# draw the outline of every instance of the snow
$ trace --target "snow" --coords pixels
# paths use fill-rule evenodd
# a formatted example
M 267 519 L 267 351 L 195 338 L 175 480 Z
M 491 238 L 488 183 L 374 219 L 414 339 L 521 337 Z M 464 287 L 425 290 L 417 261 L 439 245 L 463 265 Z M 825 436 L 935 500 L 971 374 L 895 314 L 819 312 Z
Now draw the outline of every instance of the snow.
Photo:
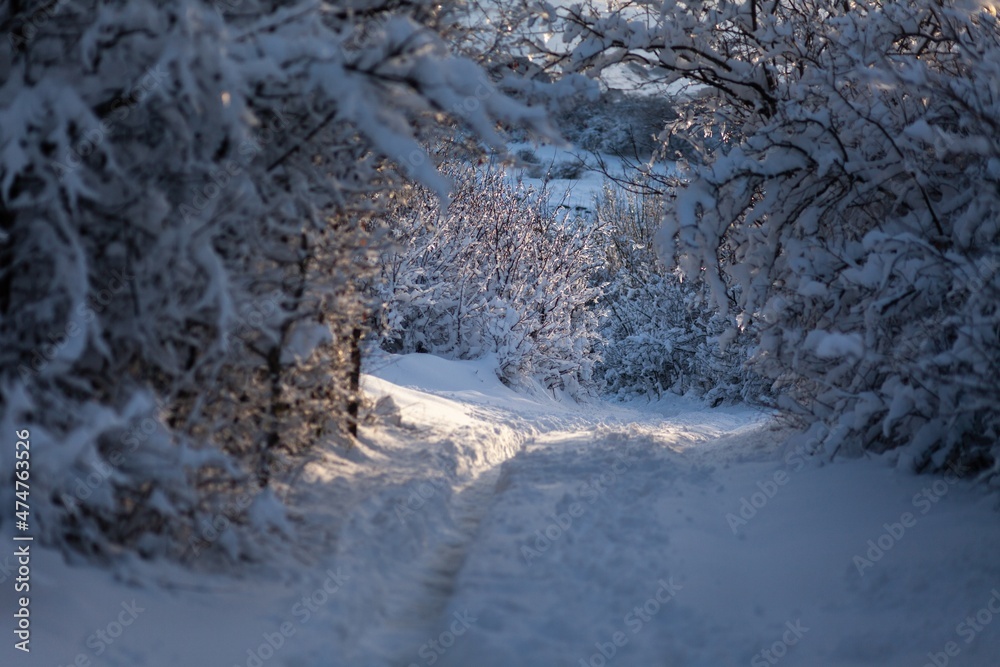
M 418 354 L 373 357 L 362 382 L 382 421 L 363 424 L 360 442 L 349 451 L 328 446 L 275 492 L 294 508 L 288 520 L 298 535 L 271 563 L 237 566 L 224 573 L 132 560 L 114 571 L 63 560 L 47 548 L 32 546 L 32 653 L 25 657 L 4 641 L 0 664 L 147 666 L 440 666 L 667 665 L 689 667 L 731 665 L 922 666 L 950 650 L 949 664 L 987 667 L 1000 655 L 1000 626 L 993 621 L 1000 602 L 1000 533 L 995 498 L 956 478 L 911 476 L 876 458 L 820 463 L 782 444 L 787 434 L 768 413 L 742 406 L 714 408 L 677 396 L 650 403 L 578 403 L 514 392 L 497 379 L 494 360 L 454 361 Z M 271 496 L 252 512 L 262 527 L 288 528 Z M 12 614 L 11 572 L 3 570 L 2 614 Z
M 835 358 L 849 356 L 864 358 L 864 345 L 860 334 L 846 334 L 838 332 L 829 332 L 822 330 L 813 330 L 806 338 L 806 346 L 813 348 L 819 358 Z
M 522 162 L 507 170 L 510 178 L 538 191 L 546 190 L 550 206 L 577 214 L 593 213 L 597 200 L 611 183 L 601 167 L 602 162 L 609 175 L 618 178 L 635 178 L 634 160 L 625 160 L 618 156 L 606 153 L 595 153 L 572 147 L 567 148 L 553 145 L 540 145 L 528 142 L 511 142 L 508 146 L 509 154 L 522 157 Z M 676 164 L 668 162 L 659 162 L 654 165 L 641 165 L 660 175 L 676 175 Z M 524 163 L 525 156 L 529 156 L 530 163 Z

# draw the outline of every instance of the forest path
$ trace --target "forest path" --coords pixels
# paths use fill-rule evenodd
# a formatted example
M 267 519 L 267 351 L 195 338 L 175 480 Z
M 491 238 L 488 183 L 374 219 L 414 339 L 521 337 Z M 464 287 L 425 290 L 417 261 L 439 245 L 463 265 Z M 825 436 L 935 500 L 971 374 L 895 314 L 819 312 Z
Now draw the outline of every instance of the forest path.
M 291 536 L 260 536 L 264 560 L 220 570 L 134 559 L 116 570 L 67 561 L 43 546 L 32 552 L 32 626 L 37 643 L 28 659 L 0 647 L 0 664 L 47 667 L 85 662 L 108 667 L 612 667 L 707 667 L 797 665 L 805 667 L 996 667 L 1000 646 L 1000 531 L 995 496 L 959 480 L 910 475 L 893 467 L 889 458 L 828 462 L 788 448 L 771 415 L 741 405 L 712 408 L 680 396 L 630 404 L 560 400 L 514 392 L 496 380 L 494 359 L 459 363 L 421 354 L 387 358 L 369 368 L 363 383 L 371 401 L 383 401 L 351 450 L 331 443 L 283 487 L 298 530 Z M 127 629 L 116 625 L 124 606 L 143 610 Z M 12 613 L 13 595 L 0 596 L 0 612 Z
M 513 454 L 455 493 L 442 509 L 453 517 L 458 537 L 434 550 L 435 556 L 417 570 L 406 622 L 413 634 L 387 657 L 391 666 L 433 665 L 448 667 L 662 665 L 717 667 L 721 665 L 924 665 L 953 642 L 959 653 L 950 664 L 991 667 L 1000 647 L 1000 626 L 978 632 L 956 626 L 988 605 L 1000 583 L 1000 530 L 991 500 L 964 482 L 912 476 L 877 461 L 820 462 L 796 449 L 780 446 L 787 436 L 767 414 L 743 407 L 708 408 L 695 401 L 671 399 L 647 406 L 595 403 L 567 415 L 549 403 L 518 414 L 529 433 Z M 480 394 L 470 401 L 483 418 L 501 419 L 497 402 Z M 447 390 L 449 401 L 470 399 Z

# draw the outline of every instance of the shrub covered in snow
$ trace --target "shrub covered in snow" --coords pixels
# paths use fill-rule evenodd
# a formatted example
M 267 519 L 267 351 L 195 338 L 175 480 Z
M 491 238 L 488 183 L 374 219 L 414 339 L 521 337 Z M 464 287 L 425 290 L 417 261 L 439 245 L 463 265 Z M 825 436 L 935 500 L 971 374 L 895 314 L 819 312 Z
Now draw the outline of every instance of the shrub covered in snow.
M 814 423 L 810 436 L 826 453 L 895 450 L 900 464 L 918 470 L 955 467 L 1000 472 L 1000 222 L 1000 141 L 996 129 L 1000 100 L 992 83 L 1000 77 L 1000 26 L 993 7 L 968 0 L 880 2 L 815 1 L 706 3 L 645 1 L 642 13 L 629 3 L 613 12 L 586 3 L 547 11 L 552 30 L 565 30 L 566 52 L 552 54 L 562 71 L 595 71 L 620 62 L 644 68 L 662 84 L 696 82 L 679 106 L 675 128 L 693 140 L 688 179 L 666 217 L 667 258 L 677 258 L 690 276 L 703 276 L 722 312 L 732 311 L 741 326 L 758 326 L 760 340 L 753 363 L 784 394 L 782 407 Z M 698 141 L 709 131 L 722 134 L 722 142 Z
M 509 183 L 501 170 L 456 167 L 451 171 L 455 184 L 450 206 L 442 214 L 437 200 L 427 190 L 417 190 L 390 211 L 387 224 L 394 243 L 381 259 L 381 279 L 375 288 L 382 303 L 379 326 L 383 347 L 391 351 L 432 353 L 457 358 L 474 358 L 495 353 L 503 380 L 515 384 L 526 378 L 538 379 L 548 389 L 560 388 L 574 392 L 591 384 L 597 332 L 594 302 L 599 292 L 591 283 L 591 276 L 600 259 L 599 238 L 592 224 L 552 213 L 544 208 L 545 197 Z
M 700 282 L 686 279 L 679 270 L 668 268 L 658 256 L 655 246 L 655 236 L 662 222 L 665 203 L 663 194 L 650 191 L 629 192 L 608 186 L 598 201 L 596 215 L 606 235 L 606 263 L 597 277 L 606 284 L 601 299 L 603 307 L 600 377 L 607 390 L 620 396 L 658 396 L 664 392 L 693 393 L 713 402 L 736 399 L 754 401 L 766 399 L 767 384 L 747 366 L 752 338 L 745 332 L 734 341 L 727 338 L 731 323 L 722 316 Z

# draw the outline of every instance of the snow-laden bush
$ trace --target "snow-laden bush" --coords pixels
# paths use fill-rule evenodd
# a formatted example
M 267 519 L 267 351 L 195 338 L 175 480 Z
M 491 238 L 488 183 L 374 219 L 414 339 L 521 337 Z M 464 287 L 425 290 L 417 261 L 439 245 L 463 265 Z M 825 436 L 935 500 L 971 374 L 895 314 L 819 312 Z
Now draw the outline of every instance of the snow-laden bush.
M 746 366 L 751 350 L 748 336 L 741 336 L 735 342 L 727 339 L 730 322 L 721 315 L 701 283 L 686 279 L 678 269 L 668 269 L 656 253 L 655 236 L 662 222 L 665 202 L 662 193 L 641 190 L 630 192 L 608 185 L 597 202 L 596 213 L 600 226 L 606 234 L 607 261 L 598 276 L 605 285 L 600 299 L 603 306 L 601 356 L 598 372 L 605 389 L 619 396 L 658 396 L 666 391 L 699 395 L 712 402 L 736 400 L 756 401 L 766 399 L 766 383 Z
M 918 469 L 1000 470 L 1000 258 L 1000 100 L 993 83 L 1000 79 L 1000 24 L 991 5 L 965 0 L 883 2 L 808 0 L 768 3 L 755 0 L 721 3 L 652 0 L 611 12 L 583 4 L 546 12 L 556 30 L 565 30 L 566 52 L 552 56 L 564 71 L 594 71 L 622 61 L 645 69 L 662 84 L 697 83 L 680 102 L 675 129 L 691 138 L 693 152 L 686 183 L 667 212 L 663 242 L 691 276 L 703 276 L 723 312 L 731 311 L 740 327 L 756 326 L 760 332 L 754 367 L 774 380 L 785 409 L 813 422 L 809 437 L 829 454 L 895 450 L 900 465 Z
M 284 530 L 269 484 L 283 457 L 337 431 L 356 409 L 357 355 L 364 305 L 354 283 L 368 268 L 369 235 L 362 224 L 376 189 L 394 188 L 406 176 L 444 194 L 448 186 L 422 151 L 418 136 L 441 117 L 451 117 L 457 130 L 498 146 L 497 122 L 524 123 L 544 131 L 543 115 L 501 96 L 472 61 L 453 55 L 446 38 L 450 6 L 436 2 L 283 3 L 272 0 L 98 3 L 70 1 L 0 3 L 0 100 L 0 423 L 9 431 L 30 429 L 33 451 L 32 516 L 46 542 L 103 556 L 134 548 L 145 554 L 191 554 L 191 544 L 220 546 L 233 558 L 252 555 L 261 531 Z M 3 470 L 13 470 L 13 447 L 2 447 Z M 13 508 L 14 484 L 3 483 L 2 501 Z
M 381 259 L 381 279 L 375 288 L 382 303 L 380 326 L 383 347 L 394 352 L 426 352 L 458 358 L 474 358 L 495 353 L 501 378 L 514 385 L 529 377 L 538 380 L 547 388 L 576 392 L 591 385 L 597 327 L 593 303 L 599 291 L 589 282 L 600 257 L 595 227 L 586 222 L 546 211 L 544 196 L 508 182 L 501 169 L 460 167 L 451 170 L 455 185 L 450 206 L 443 214 L 436 199 L 426 190 L 415 191 L 389 213 L 388 225 L 394 245 Z
M 576 98 L 568 102 L 569 106 L 554 115 L 554 121 L 558 123 L 563 135 L 577 147 L 586 151 L 631 157 L 648 158 L 661 148 L 659 137 L 668 123 L 676 117 L 670 101 L 661 96 L 605 90 L 594 100 Z

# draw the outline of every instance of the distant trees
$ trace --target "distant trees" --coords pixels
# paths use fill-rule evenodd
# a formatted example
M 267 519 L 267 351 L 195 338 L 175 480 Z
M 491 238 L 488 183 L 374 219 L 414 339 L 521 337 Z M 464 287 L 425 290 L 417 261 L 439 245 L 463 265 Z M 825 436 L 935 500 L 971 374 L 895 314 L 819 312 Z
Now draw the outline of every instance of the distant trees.
M 129 547 L 145 554 L 178 554 L 226 521 L 226 536 L 209 540 L 236 558 L 253 554 L 254 544 L 240 525 L 276 530 L 273 495 L 256 492 L 270 483 L 288 455 L 344 430 L 356 412 L 357 344 L 367 308 L 356 286 L 371 266 L 372 239 L 364 221 L 374 210 L 372 194 L 411 178 L 442 195 L 449 189 L 420 145 L 421 133 L 447 117 L 458 131 L 496 145 L 498 120 L 545 132 L 544 115 L 502 96 L 470 59 L 454 55 L 443 36 L 456 17 L 450 4 L 415 2 L 280 3 L 268 0 L 99 3 L 70 0 L 61 3 L 21 2 L 0 5 L 0 328 L 0 420 L 9 430 L 29 428 L 37 451 L 32 510 L 46 541 L 104 557 Z
M 691 277 L 700 276 L 713 292 L 720 313 L 730 315 L 736 330 L 756 330 L 755 369 L 772 379 L 783 408 L 812 422 L 808 437 L 826 453 L 895 450 L 900 465 L 922 470 L 954 466 L 996 474 L 1000 449 L 1000 255 L 1000 143 L 997 132 L 1000 29 L 993 7 L 966 0 L 888 3 L 820 0 L 703 2 L 644 0 L 619 4 L 613 11 L 587 3 L 567 7 L 533 4 L 557 39 L 535 39 L 535 52 L 553 72 L 594 74 L 618 64 L 645 71 L 650 80 L 680 91 L 671 133 L 690 142 L 685 183 L 668 209 L 662 237 L 668 258 L 675 258 Z
M 443 215 L 436 200 L 428 191 L 415 192 L 384 213 L 391 221 L 391 243 L 381 257 L 381 273 L 374 289 L 382 306 L 379 312 L 382 346 L 394 352 L 431 352 L 460 359 L 496 355 L 501 379 L 514 386 L 533 378 L 550 390 L 565 390 L 573 394 L 593 389 L 592 374 L 596 357 L 598 287 L 592 281 L 601 261 L 602 235 L 593 223 L 548 211 L 544 195 L 510 184 L 500 168 L 479 169 L 457 166 L 448 172 L 454 177 L 455 189 L 450 207 Z

